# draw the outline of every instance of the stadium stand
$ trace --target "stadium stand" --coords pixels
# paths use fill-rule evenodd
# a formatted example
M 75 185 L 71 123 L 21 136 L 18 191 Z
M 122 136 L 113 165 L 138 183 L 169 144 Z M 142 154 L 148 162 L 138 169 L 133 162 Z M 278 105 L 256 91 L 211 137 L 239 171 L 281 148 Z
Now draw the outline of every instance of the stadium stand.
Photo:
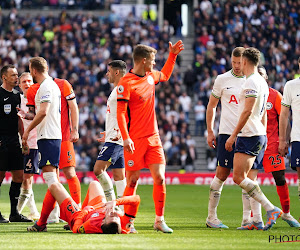
M 89 170 L 93 167 L 99 147 L 95 140 L 104 128 L 105 104 L 112 87 L 108 84 L 105 75 L 107 62 L 114 59 L 124 59 L 131 68 L 131 51 L 136 44 L 143 43 L 154 47 L 159 51 L 156 57 L 157 69 L 161 69 L 167 56 L 168 41 L 173 39 L 174 29 L 166 21 L 162 30 L 159 29 L 157 22 L 135 17 L 132 13 L 123 18 L 108 10 L 111 3 L 118 3 L 122 1 L 91 1 L 99 3 L 93 7 L 93 12 L 85 11 L 90 0 L 22 0 L 5 0 L 0 3 L 4 11 L 0 11 L 0 64 L 13 63 L 18 67 L 19 72 L 28 71 L 28 58 L 39 55 L 45 57 L 49 63 L 51 76 L 68 79 L 74 86 L 80 111 L 80 140 L 76 145 L 77 161 L 81 170 Z M 299 1 L 284 0 L 262 1 L 245 0 L 237 1 L 214 1 L 202 0 L 194 10 L 193 34 L 184 39 L 184 43 L 193 45 L 192 54 L 182 55 L 169 82 L 164 83 L 164 87 L 157 89 L 156 97 L 157 101 L 156 108 L 160 131 L 169 165 L 174 164 L 178 166 L 172 169 L 185 168 L 199 170 L 207 170 L 207 163 L 200 158 L 207 154 L 207 158 L 211 158 L 215 153 L 207 150 L 205 139 L 202 134 L 195 136 L 196 125 L 194 108 L 199 99 L 206 107 L 214 80 L 218 74 L 230 70 L 230 53 L 235 46 L 255 46 L 262 52 L 262 63 L 268 71 L 269 81 L 281 92 L 286 81 L 293 78 L 297 73 L 297 59 L 300 55 L 300 5 Z M 192 101 L 188 119 L 179 99 L 185 90 Z M 45 12 L 25 12 L 26 8 L 42 6 L 58 10 Z M 185 58 L 193 59 L 190 68 Z

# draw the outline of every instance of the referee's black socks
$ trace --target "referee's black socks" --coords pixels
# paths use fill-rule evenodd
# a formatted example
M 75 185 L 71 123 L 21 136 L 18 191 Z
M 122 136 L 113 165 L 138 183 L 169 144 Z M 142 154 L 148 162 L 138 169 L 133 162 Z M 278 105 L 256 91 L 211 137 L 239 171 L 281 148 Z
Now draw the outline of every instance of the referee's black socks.
M 20 190 L 22 183 L 18 183 L 11 181 L 10 191 L 9 192 L 11 207 L 11 215 L 13 215 L 18 214 L 17 207 L 19 197 L 20 193 Z

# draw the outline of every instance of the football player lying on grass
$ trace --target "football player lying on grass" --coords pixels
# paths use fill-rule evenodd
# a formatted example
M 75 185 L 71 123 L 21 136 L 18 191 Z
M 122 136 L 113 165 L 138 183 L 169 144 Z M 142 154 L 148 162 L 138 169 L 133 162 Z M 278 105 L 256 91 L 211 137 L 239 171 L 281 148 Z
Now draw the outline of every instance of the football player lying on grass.
M 49 188 L 50 192 L 59 204 L 60 210 L 60 218 L 67 221 L 73 233 L 84 233 L 89 234 L 93 233 L 114 234 L 118 234 L 122 233 L 125 234 L 130 233 L 130 229 L 133 224 L 135 216 L 136 216 L 140 202 L 140 197 L 137 195 L 123 197 L 113 201 L 107 202 L 101 185 L 96 181 L 92 181 L 89 186 L 86 197 L 80 210 L 79 206 L 74 201 L 64 187 L 60 183 L 56 182 L 52 183 Z M 46 232 L 47 230 L 46 224 L 44 225 L 38 225 L 37 221 L 34 225 L 27 228 L 28 231 L 39 232 Z M 124 216 L 118 208 L 117 205 L 124 205 Z

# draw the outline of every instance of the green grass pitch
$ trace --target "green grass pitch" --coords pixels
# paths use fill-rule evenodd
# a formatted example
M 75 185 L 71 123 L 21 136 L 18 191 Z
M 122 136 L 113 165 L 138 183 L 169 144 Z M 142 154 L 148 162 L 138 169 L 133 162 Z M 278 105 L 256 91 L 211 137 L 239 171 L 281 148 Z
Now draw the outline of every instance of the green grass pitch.
M 79 235 L 63 230 L 63 223 L 48 225 L 48 232 L 42 233 L 27 232 L 25 228 L 33 223 L 20 223 L 0 224 L 0 249 L 278 249 L 299 249 L 300 242 L 276 243 L 272 240 L 269 244 L 269 237 L 274 236 L 278 237 L 286 235 L 299 235 L 298 240 L 300 240 L 300 231 L 296 228 L 291 228 L 280 218 L 277 223 L 270 231 L 239 231 L 235 228 L 241 225 L 242 215 L 241 188 L 234 186 L 224 186 L 218 212 L 219 218 L 230 228 L 222 230 L 206 228 L 205 221 L 207 214 L 208 194 L 209 186 L 179 185 L 167 186 L 167 200 L 165 216 L 168 225 L 174 230 L 174 234 L 165 234 L 153 231 L 154 213 L 154 207 L 152 199 L 152 186 L 145 185 L 138 188 L 138 193 L 141 197 L 141 203 L 135 224 L 138 234 L 134 235 Z M 9 185 L 2 185 L 0 202 L 2 214 L 8 219 L 10 209 L 8 193 Z M 299 202 L 296 187 L 290 187 L 291 205 L 291 214 L 298 219 L 300 214 L 299 209 Z M 263 186 L 262 190 L 275 205 L 280 206 L 275 186 Z M 39 210 L 41 209 L 43 197 L 46 190 L 46 185 L 34 185 L 35 198 Z M 82 195 L 86 195 L 87 185 L 82 185 Z M 28 208 L 24 209 L 23 215 L 28 215 Z

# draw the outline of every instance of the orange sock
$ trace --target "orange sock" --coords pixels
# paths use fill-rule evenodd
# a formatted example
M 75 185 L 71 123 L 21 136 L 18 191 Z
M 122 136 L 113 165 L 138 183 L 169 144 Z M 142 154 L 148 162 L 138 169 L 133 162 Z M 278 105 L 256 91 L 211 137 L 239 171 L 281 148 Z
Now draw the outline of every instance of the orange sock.
M 165 203 L 166 197 L 166 188 L 165 184 L 161 185 L 159 185 L 153 184 L 153 198 L 155 206 L 155 211 L 157 216 L 163 216 L 164 214 Z
M 68 184 L 70 192 L 70 194 L 73 200 L 78 204 L 82 203 L 81 202 L 81 189 L 80 182 L 76 174 L 75 176 L 70 179 L 67 179 Z
M 134 188 L 127 185 L 124 191 L 123 197 L 124 196 L 128 196 L 135 195 L 136 194 L 136 190 L 134 186 Z
M 123 198 L 124 196 L 128 196 L 135 195 L 136 193 L 136 189 L 135 187 L 131 187 L 127 185 L 126 186 L 124 191 Z M 128 205 L 124 205 L 124 209 L 125 213 L 126 211 L 128 212 L 129 207 Z
M 86 206 L 87 206 L 89 199 L 89 188 L 87 192 L 87 193 L 82 205 L 82 209 Z
M 290 209 L 290 204 L 289 191 L 287 183 L 284 184 L 286 185 L 280 186 L 276 186 L 278 195 L 279 195 L 281 206 L 284 213 L 288 213 Z
M 38 220 L 37 225 L 40 226 L 47 224 L 47 221 L 48 217 L 53 209 L 54 209 L 55 203 L 56 202 L 55 198 L 54 198 L 49 190 L 48 188 L 45 197 L 43 201 L 43 205 L 42 207 L 40 219 Z

